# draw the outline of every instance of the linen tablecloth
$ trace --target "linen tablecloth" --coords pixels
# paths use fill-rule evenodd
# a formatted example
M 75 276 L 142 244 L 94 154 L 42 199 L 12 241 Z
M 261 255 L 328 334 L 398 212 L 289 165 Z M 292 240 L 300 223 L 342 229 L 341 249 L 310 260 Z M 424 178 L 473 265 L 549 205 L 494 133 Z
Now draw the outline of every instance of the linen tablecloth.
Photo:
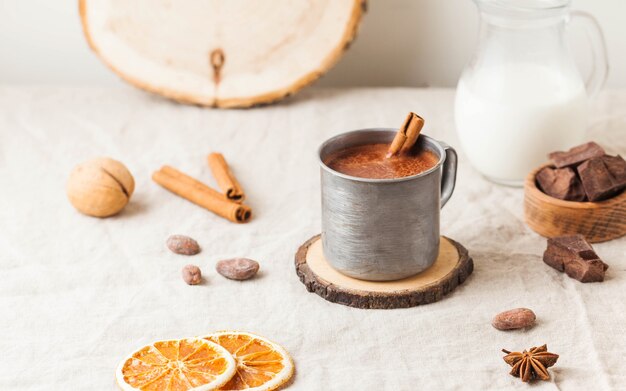
M 582 284 L 543 264 L 541 257 L 547 242 L 523 224 L 522 189 L 497 186 L 479 177 L 459 150 L 453 122 L 453 89 L 309 89 L 280 104 L 247 110 L 217 110 L 181 105 L 123 86 L 112 88 L 0 87 L 0 390 L 115 390 L 114 370 L 121 359 L 135 348 L 154 340 L 199 335 L 218 330 L 242 330 L 258 333 L 283 345 L 292 355 L 297 366 L 293 390 L 528 389 L 528 385 L 509 375 L 500 349 L 518 350 L 545 343 L 560 357 L 549 382 L 536 382 L 532 390 L 626 390 L 626 237 L 593 246 L 609 267 L 604 283 Z M 476 263 L 472 276 L 441 302 L 409 309 L 362 310 L 331 303 L 305 290 L 294 272 L 293 257 L 300 244 L 320 231 L 320 192 L 316 150 L 322 141 L 341 132 L 365 127 L 398 126 L 410 109 L 426 117 L 425 133 L 454 145 L 461 153 L 456 193 L 442 211 L 442 233 L 465 245 Z M 150 178 L 153 171 L 166 163 L 215 186 L 205 160 L 210 150 L 224 153 L 247 193 L 255 216 L 250 223 L 237 226 L 159 188 Z M 87 217 L 74 210 L 65 196 L 65 182 L 74 164 L 102 154 L 124 162 L 136 178 L 136 193 L 121 215 L 105 219 Z M 594 103 L 588 138 L 596 140 L 610 152 L 626 154 L 626 91 L 604 92 Z M 244 282 L 230 281 L 215 273 L 216 260 L 237 256 L 253 258 L 262 264 L 258 278 Z M 537 326 L 525 331 L 501 332 L 489 325 L 495 313 L 515 307 L 529 307 L 537 313 Z M 164 240 L 171 234 L 188 234 L 199 241 L 203 252 L 190 258 L 167 251 Z M 206 283 L 187 287 L 180 277 L 180 269 L 189 262 L 201 266 Z

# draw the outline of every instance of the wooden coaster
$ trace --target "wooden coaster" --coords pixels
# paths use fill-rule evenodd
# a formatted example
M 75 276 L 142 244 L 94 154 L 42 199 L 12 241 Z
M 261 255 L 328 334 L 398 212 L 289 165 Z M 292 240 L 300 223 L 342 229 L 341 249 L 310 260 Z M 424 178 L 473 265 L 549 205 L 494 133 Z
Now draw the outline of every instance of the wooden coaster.
M 147 1 L 145 9 L 130 1 L 100 0 L 79 0 L 78 7 L 84 33 L 88 43 L 98 57 L 124 80 L 140 88 L 185 103 L 219 107 L 246 107 L 274 102 L 296 92 L 315 81 L 335 64 L 353 41 L 366 8 L 366 0 L 322 1 L 283 1 L 278 5 L 273 1 L 240 0 L 235 3 L 227 1 L 186 0 L 177 2 L 167 1 Z
M 435 302 L 440 300 L 466 280 L 473 270 L 473 261 L 468 252 L 461 244 L 443 236 L 441 238 L 439 256 L 433 265 L 425 271 L 414 276 L 399 280 L 385 282 L 360 280 L 341 274 L 328 263 L 323 253 L 321 235 L 316 235 L 301 246 L 295 256 L 296 273 L 309 292 L 314 292 L 328 301 L 358 308 L 379 309 L 406 308 Z

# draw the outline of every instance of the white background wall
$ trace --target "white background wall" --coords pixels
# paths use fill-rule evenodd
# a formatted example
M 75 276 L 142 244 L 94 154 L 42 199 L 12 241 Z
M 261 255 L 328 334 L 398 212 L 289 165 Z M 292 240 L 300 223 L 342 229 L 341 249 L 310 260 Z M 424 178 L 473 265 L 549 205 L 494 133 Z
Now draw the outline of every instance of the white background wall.
M 369 0 L 369 9 L 356 42 L 337 67 L 321 80 L 320 85 L 427 86 L 454 86 L 464 64 L 471 52 L 476 38 L 478 16 L 472 0 Z M 0 0 L 0 84 L 51 84 L 117 84 L 117 78 L 106 69 L 88 49 L 80 27 L 76 0 Z M 626 87 L 626 0 L 573 0 L 573 7 L 591 12 L 601 23 L 607 40 L 611 66 L 608 87 Z M 576 55 L 583 63 L 588 45 L 582 39 L 574 44 Z

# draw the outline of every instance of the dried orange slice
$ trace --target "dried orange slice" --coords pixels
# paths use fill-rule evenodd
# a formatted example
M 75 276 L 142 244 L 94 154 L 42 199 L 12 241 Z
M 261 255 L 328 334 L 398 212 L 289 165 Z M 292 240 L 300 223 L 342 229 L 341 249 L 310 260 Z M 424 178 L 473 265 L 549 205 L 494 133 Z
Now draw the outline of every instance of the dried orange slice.
M 294 366 L 290 356 L 282 347 L 262 337 L 244 332 L 224 331 L 211 334 L 204 337 L 226 348 L 235 358 L 237 365 L 236 373 L 228 383 L 220 389 L 225 390 L 269 391 L 277 389 L 284 384 L 293 376 Z
M 116 373 L 117 382 L 124 391 L 141 390 L 185 391 L 189 390 L 204 391 L 218 389 L 229 381 L 236 372 L 236 364 L 233 358 L 226 349 L 216 344 L 200 338 L 161 341 L 142 347 L 121 362 Z

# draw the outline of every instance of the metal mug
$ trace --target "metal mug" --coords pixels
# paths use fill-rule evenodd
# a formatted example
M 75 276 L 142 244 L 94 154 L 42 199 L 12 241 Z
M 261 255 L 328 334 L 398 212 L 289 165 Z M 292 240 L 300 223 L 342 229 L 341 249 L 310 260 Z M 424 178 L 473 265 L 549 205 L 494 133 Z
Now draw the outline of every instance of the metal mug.
M 343 274 L 363 280 L 382 281 L 402 279 L 416 274 L 430 267 L 438 257 L 440 233 L 440 208 L 449 200 L 455 188 L 457 160 L 456 150 L 444 143 L 421 134 L 416 143 L 436 154 L 439 159 L 435 166 L 423 172 L 411 176 L 389 179 L 375 179 L 355 177 L 338 172 L 328 167 L 324 162 L 329 155 L 339 150 L 358 145 L 382 143 L 390 143 L 394 137 L 396 130 L 384 128 L 372 128 L 343 133 L 328 140 L 320 146 L 318 153 L 321 169 L 322 217 L 322 239 L 324 255 L 332 266 Z

